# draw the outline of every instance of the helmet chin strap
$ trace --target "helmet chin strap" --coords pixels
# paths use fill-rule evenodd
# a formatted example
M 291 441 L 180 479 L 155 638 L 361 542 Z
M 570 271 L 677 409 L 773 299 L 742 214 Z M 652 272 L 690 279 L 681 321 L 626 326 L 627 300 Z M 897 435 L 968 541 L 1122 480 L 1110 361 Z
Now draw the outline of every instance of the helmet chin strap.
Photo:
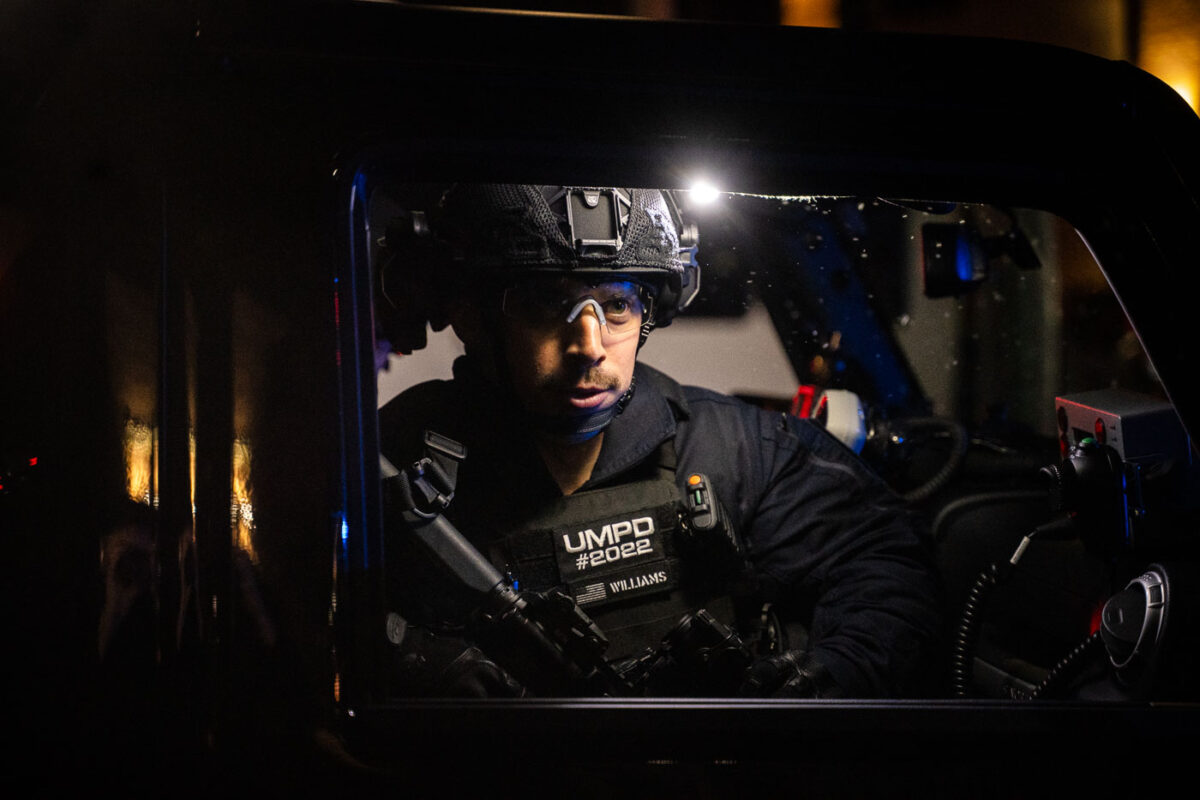
M 575 444 L 589 440 L 604 430 L 616 417 L 622 413 L 632 399 L 636 385 L 635 377 L 626 391 L 616 403 L 609 407 L 589 414 L 573 415 L 542 415 L 525 412 L 524 417 L 532 428 L 537 432 L 548 435 L 566 444 Z

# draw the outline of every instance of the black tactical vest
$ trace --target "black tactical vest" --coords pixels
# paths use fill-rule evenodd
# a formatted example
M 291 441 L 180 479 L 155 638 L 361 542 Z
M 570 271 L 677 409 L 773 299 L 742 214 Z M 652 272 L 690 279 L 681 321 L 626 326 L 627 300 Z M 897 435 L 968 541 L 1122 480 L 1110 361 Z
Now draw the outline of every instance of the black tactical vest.
M 681 493 L 675 481 L 675 454 L 672 441 L 659 446 L 655 476 L 643 480 L 564 496 L 521 523 L 489 546 L 488 556 L 498 568 L 509 573 L 521 590 L 544 590 L 555 586 L 564 588 L 605 633 L 610 642 L 608 659 L 619 659 L 659 645 L 663 636 L 686 615 L 702 607 L 727 624 L 734 625 L 733 605 L 712 565 L 681 553 Z

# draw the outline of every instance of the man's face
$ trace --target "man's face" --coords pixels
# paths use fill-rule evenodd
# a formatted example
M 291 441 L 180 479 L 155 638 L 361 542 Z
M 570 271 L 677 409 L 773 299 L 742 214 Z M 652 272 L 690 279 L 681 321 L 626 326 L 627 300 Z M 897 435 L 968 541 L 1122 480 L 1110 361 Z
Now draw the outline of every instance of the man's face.
M 645 296 L 634 283 L 616 281 L 592 285 L 576 281 L 556 279 L 523 285 L 507 291 L 503 299 L 504 342 L 513 388 L 526 411 L 548 416 L 582 416 L 602 411 L 617 403 L 631 384 L 638 349 L 639 331 L 644 317 L 650 313 L 644 302 Z

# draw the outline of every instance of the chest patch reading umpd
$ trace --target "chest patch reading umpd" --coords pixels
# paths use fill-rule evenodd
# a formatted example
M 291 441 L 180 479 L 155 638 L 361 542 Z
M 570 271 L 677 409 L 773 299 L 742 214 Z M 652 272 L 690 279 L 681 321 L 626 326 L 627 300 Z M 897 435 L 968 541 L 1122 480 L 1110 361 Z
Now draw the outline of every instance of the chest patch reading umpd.
M 674 564 L 668 558 L 666 539 L 672 532 L 672 528 L 664 526 L 664 515 L 650 508 L 645 512 L 600 519 L 595 522 L 556 527 L 552 534 L 561 579 L 569 588 L 580 606 L 595 605 L 672 589 L 677 585 Z

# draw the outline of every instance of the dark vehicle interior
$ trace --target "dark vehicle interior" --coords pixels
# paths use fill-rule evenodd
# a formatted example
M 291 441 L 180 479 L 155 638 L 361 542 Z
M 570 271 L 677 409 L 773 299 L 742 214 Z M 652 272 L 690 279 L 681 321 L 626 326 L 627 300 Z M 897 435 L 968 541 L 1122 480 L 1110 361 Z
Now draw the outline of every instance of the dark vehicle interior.
M 573 774 L 583 795 L 609 796 L 633 779 L 644 789 L 774 790 L 783 775 L 822 795 L 988 790 L 1003 797 L 1050 785 L 1064 762 L 1077 789 L 1129 787 L 1146 774 L 1186 775 L 1186 750 L 1200 735 L 1200 549 L 1193 435 L 1200 412 L 1187 345 L 1200 234 L 1200 119 L 1163 85 L 1127 64 L 1013 42 L 314 2 L 282 15 L 233 3 L 147 13 L 116 4 L 5 139 L 1 269 L 0 527 L 16 559 L 7 599 L 25 767 L 52 778 L 64 764 L 158 788 L 204 773 L 215 791 L 251 786 L 364 787 L 560 787 Z M 640 358 L 679 379 L 822 424 L 889 483 L 927 529 L 944 595 L 944 635 L 916 697 L 821 701 L 602 696 L 471 701 L 400 696 L 391 683 L 393 627 L 377 409 L 408 386 L 447 374 L 462 345 L 424 315 L 417 272 L 424 215 L 450 183 L 509 182 L 664 188 L 678 206 L 702 273 L 699 295 L 671 326 L 652 333 Z M 511 42 L 567 42 L 594 57 L 546 62 L 545 52 Z M 794 636 L 804 636 L 806 608 L 780 608 Z M 478 774 L 440 767 L 448 762 L 481 765 Z
M 702 289 L 683 317 L 652 336 L 640 358 L 666 372 L 766 408 L 816 419 L 869 462 L 927 523 L 946 593 L 948 646 L 941 663 L 929 663 L 928 696 L 1027 699 L 1038 696 L 1108 699 L 1190 699 L 1190 654 L 1181 652 L 1161 663 L 1166 639 L 1148 617 L 1136 619 L 1135 641 L 1107 626 L 1080 656 L 1071 654 L 1102 628 L 1104 603 L 1136 583 L 1156 560 L 1184 559 L 1177 580 L 1186 587 L 1193 544 L 1186 532 L 1195 512 L 1191 445 L 1135 335 L 1076 230 L 1049 213 L 976 204 L 847 197 L 781 197 L 685 190 L 677 192 L 695 239 Z M 379 405 L 419 379 L 450 376 L 450 362 L 462 350 L 451 332 L 428 330 L 413 298 L 422 297 L 420 252 L 411 243 L 410 227 L 428 225 L 423 207 L 437 200 L 438 187 L 383 186 L 369 193 L 369 232 L 386 296 L 376 299 L 381 335 L 402 351 L 381 375 Z M 975 582 L 1042 525 L 1070 519 L 1068 528 L 1042 532 L 1000 584 Z M 1102 640 L 1117 671 L 1110 675 L 1097 648 Z M 1151 581 L 1167 581 L 1157 563 Z M 1059 674 L 1070 666 L 1074 682 Z

